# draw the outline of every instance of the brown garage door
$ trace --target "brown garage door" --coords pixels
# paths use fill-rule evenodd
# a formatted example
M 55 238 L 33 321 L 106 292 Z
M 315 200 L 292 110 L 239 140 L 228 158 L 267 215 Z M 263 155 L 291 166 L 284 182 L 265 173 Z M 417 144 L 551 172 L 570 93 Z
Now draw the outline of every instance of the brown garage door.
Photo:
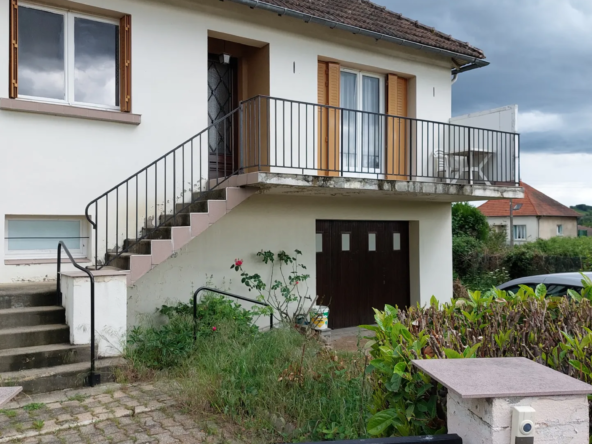
M 409 306 L 410 296 L 409 255 L 409 222 L 324 221 L 317 221 L 316 231 L 317 251 L 316 261 L 317 273 L 317 292 L 321 304 L 330 306 L 329 326 L 334 329 L 374 323 L 374 313 L 372 308 L 383 309 L 385 304 L 397 305 L 401 307 Z

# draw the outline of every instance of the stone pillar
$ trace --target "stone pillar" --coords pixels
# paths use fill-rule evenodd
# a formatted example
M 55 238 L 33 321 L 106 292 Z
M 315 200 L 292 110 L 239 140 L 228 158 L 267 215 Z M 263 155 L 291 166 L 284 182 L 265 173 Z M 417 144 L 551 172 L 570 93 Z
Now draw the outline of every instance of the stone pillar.
M 457 433 L 463 440 L 463 444 L 524 444 L 519 438 L 517 443 L 512 437 L 512 414 L 515 406 L 526 406 L 534 408 L 534 444 L 553 443 L 589 444 L 589 422 L 587 394 L 592 393 L 592 386 L 524 358 L 492 358 L 487 359 L 420 360 L 412 362 L 416 367 L 448 388 L 447 407 L 447 419 L 448 433 Z
M 95 340 L 98 347 L 98 357 L 104 357 L 121 356 L 125 344 L 127 327 L 127 272 L 106 270 L 92 271 L 95 279 Z M 66 322 L 70 328 L 70 340 L 72 344 L 90 344 L 91 335 L 90 330 L 91 315 L 90 292 L 90 278 L 84 273 L 80 271 L 62 272 L 62 303 L 66 310 Z

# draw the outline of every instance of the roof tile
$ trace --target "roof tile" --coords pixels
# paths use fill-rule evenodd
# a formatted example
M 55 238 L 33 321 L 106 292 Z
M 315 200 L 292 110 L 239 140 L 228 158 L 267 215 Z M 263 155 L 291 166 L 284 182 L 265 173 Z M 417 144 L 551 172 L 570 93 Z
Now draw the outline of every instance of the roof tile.
M 525 198 L 521 199 L 513 199 L 512 201 L 515 207 L 521 204 L 521 208 L 513 212 L 513 216 L 545 216 L 568 217 L 581 217 L 581 214 L 567 207 L 523 182 L 519 183 L 524 189 Z M 508 217 L 510 212 L 510 200 L 489 200 L 478 208 L 485 216 L 492 217 Z
M 464 55 L 481 59 L 485 58 L 483 51 L 437 30 L 405 17 L 384 7 L 367 0 L 261 0 L 260 3 L 266 3 L 273 6 L 289 9 L 307 15 L 348 25 L 421 44 L 454 52 Z

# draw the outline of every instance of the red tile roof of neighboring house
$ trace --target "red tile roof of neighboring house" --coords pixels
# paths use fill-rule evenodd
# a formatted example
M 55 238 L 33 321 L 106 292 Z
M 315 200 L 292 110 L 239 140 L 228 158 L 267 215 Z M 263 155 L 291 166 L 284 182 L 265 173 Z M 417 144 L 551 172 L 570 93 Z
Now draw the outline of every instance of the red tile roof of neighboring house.
M 483 51 L 472 46 L 468 43 L 457 40 L 448 35 L 389 10 L 385 7 L 373 3 L 367 0 L 259 0 L 260 4 L 266 4 L 287 9 L 311 16 L 351 26 L 424 45 L 442 49 L 479 59 L 485 59 Z
M 520 209 L 513 211 L 513 216 L 544 216 L 567 217 L 581 217 L 581 214 L 558 202 L 546 195 L 521 181 L 520 185 L 524 188 L 525 197 L 522 199 L 512 199 L 514 207 L 521 204 Z M 492 217 L 508 217 L 510 212 L 510 200 L 489 200 L 478 208 L 485 216 Z

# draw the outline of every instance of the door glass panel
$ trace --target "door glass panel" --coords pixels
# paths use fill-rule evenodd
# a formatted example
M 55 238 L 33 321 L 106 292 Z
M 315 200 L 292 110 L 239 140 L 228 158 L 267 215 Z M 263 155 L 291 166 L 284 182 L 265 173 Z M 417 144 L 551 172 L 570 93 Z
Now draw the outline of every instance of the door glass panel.
M 65 100 L 65 68 L 64 15 L 20 6 L 18 10 L 18 79 L 19 95 L 32 96 L 53 99 Z
M 316 252 L 318 253 L 322 253 L 323 251 L 323 233 L 316 233 Z
M 342 111 L 342 132 L 343 138 L 342 142 L 343 166 L 344 170 L 349 171 L 355 171 L 356 163 L 356 144 L 357 122 L 357 113 L 350 111 Z M 358 108 L 358 93 L 357 86 L 358 78 L 357 74 L 343 71 L 341 72 L 340 93 L 340 99 L 341 107 L 354 110 Z
M 350 233 L 342 233 L 342 251 L 350 251 Z
M 393 233 L 393 249 L 394 251 L 398 251 L 401 250 L 401 234 L 399 233 Z
M 118 83 L 119 77 L 118 69 L 119 59 L 119 25 L 76 17 L 74 22 L 75 70 L 75 101 L 115 107 L 119 105 L 119 87 Z
M 362 113 L 362 147 L 361 160 L 363 171 L 379 169 L 379 159 L 381 137 L 380 136 L 380 123 L 378 115 L 372 114 Z M 380 96 L 379 98 L 380 88 L 379 79 L 375 77 L 362 76 L 362 110 L 371 113 L 379 113 L 380 109 Z
M 376 233 L 368 233 L 368 251 L 372 251 L 370 252 L 376 251 Z

